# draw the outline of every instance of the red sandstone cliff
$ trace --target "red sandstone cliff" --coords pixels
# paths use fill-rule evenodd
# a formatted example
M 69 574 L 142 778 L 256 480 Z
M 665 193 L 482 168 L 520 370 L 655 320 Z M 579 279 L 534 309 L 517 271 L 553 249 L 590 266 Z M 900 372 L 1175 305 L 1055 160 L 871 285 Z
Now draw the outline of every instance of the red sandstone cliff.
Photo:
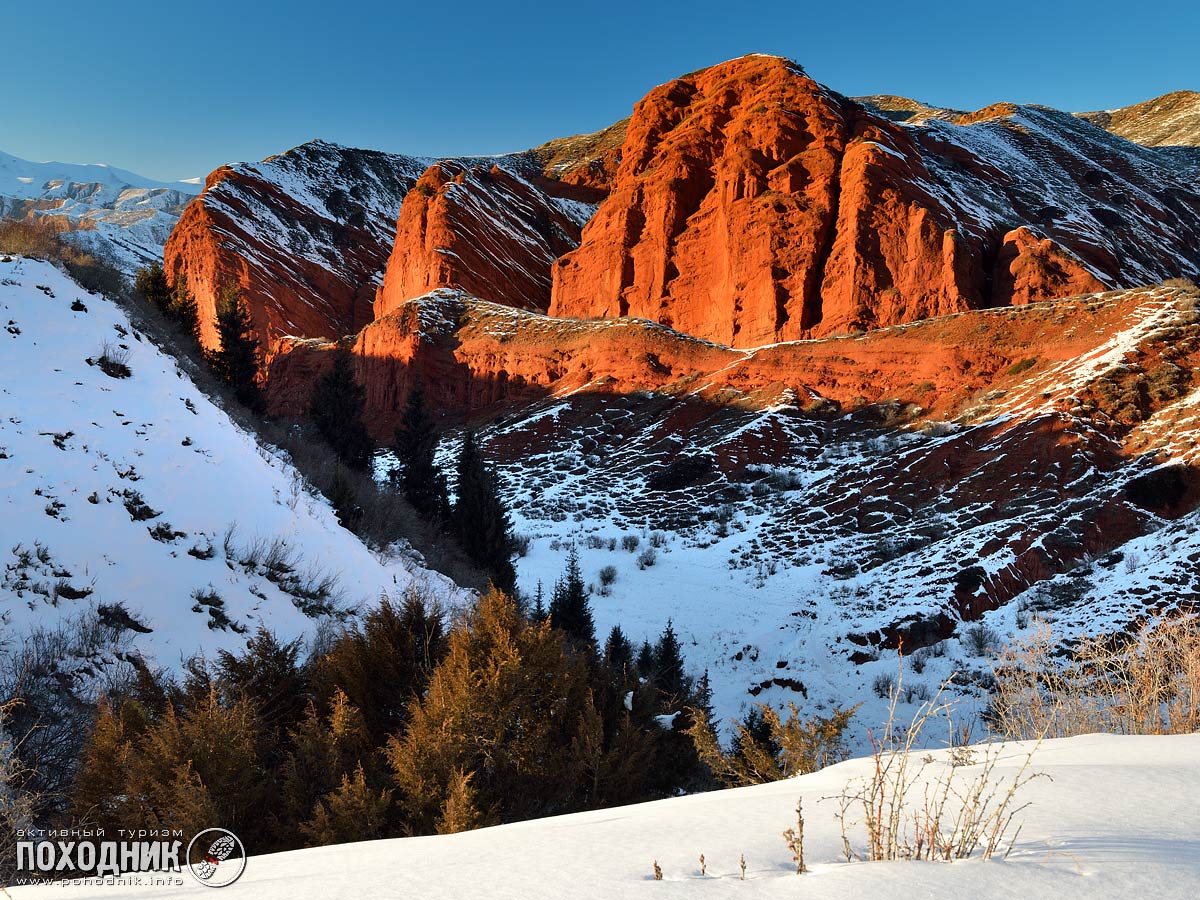
M 813 82 L 793 62 L 751 55 L 658 86 L 637 105 L 630 120 L 611 194 L 584 230 L 580 247 L 555 264 L 551 313 L 562 317 L 641 316 L 723 344 L 747 346 L 889 325 L 956 311 L 1025 302 L 1116 285 L 1133 285 L 1200 269 L 1200 253 L 1189 236 L 1200 230 L 1200 194 L 1171 160 L 1052 110 L 999 104 L 951 123 L 937 119 L 902 126 Z

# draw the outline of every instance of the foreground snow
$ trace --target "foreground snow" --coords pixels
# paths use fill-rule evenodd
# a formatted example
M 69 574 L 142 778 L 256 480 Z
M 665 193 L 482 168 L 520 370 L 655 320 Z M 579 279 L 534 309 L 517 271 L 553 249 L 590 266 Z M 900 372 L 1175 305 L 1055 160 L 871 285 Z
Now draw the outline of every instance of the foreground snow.
M 1034 752 L 1033 769 L 1046 775 L 1028 783 L 1020 796 L 1032 804 L 1016 818 L 1023 826 L 1014 850 L 1005 861 L 844 863 L 833 801 L 822 801 L 869 771 L 870 760 L 858 759 L 791 781 L 509 825 L 459 835 L 369 842 L 250 858 L 245 875 L 221 897 L 280 900 L 311 896 L 331 900 L 384 896 L 455 900 L 494 898 L 539 898 L 712 897 L 967 898 L 1116 897 L 1195 897 L 1200 884 L 1200 735 L 1149 737 L 1094 735 L 1047 742 Z M 209 896 L 186 875 L 184 888 L 50 886 L 10 890 L 16 900 Z M 803 798 L 806 815 L 806 854 L 811 873 L 797 877 L 780 833 L 793 823 L 796 798 Z M 1010 775 L 1024 762 L 1028 744 L 1006 747 L 997 775 Z M 738 855 L 747 859 L 746 882 L 738 880 Z M 662 883 L 651 880 L 655 858 L 665 874 Z M 706 856 L 708 876 L 699 876 L 699 854 Z
M 313 633 L 322 613 L 306 590 L 328 576 L 329 601 L 346 610 L 388 594 L 396 596 L 415 579 L 426 580 L 437 594 L 450 595 L 453 585 L 402 557 L 376 555 L 339 525 L 326 500 L 314 494 L 281 454 L 260 445 L 200 392 L 174 361 L 135 330 L 122 310 L 99 295 L 89 294 L 48 263 L 0 257 L 0 588 L 0 651 L 35 626 L 52 626 L 89 608 L 121 604 L 146 633 L 130 633 L 134 646 L 165 666 L 197 652 L 239 647 L 261 621 L 285 639 Z M 112 378 L 93 363 L 106 343 L 129 354 L 130 378 Z M 273 545 L 287 558 L 296 578 L 267 566 L 267 549 Z M 196 590 L 210 599 L 197 602 Z

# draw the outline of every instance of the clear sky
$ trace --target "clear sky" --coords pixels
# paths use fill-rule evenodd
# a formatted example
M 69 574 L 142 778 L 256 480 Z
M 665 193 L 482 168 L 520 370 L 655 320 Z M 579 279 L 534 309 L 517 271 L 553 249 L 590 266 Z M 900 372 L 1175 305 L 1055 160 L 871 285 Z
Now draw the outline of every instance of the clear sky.
M 999 3 L 896 0 L 892 2 L 636 2 L 422 2 L 159 0 L 0 0 L 0 149 L 27 159 L 109 163 L 164 180 L 202 175 L 225 162 L 262 158 L 318 136 L 347 145 L 426 155 L 499 152 L 526 148 L 557 136 L 597 129 L 625 116 L 648 88 L 683 73 L 753 51 L 794 57 L 815 78 L 846 94 L 893 93 L 969 110 L 1000 100 L 1042 103 L 1076 111 L 1122 106 L 1180 88 L 1200 89 L 1200 3 L 1171 0 Z

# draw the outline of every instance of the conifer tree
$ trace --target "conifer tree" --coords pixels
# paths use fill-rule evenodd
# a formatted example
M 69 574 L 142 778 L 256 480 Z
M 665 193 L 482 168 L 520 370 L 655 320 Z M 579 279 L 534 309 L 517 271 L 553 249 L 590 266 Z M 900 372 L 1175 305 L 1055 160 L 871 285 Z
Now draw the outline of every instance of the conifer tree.
M 351 354 L 345 347 L 339 347 L 335 352 L 332 368 L 315 381 L 309 411 L 317 430 L 343 463 L 352 468 L 363 472 L 369 468 L 373 444 L 363 421 L 366 390 L 355 380 Z
M 384 788 L 377 791 L 370 786 L 361 763 L 352 774 L 343 774 L 339 786 L 318 803 L 312 819 L 300 825 L 301 832 L 314 844 L 322 845 L 373 840 L 384 836 L 393 790 Z
M 483 827 L 494 823 L 489 821 L 489 817 L 478 809 L 476 803 L 476 792 L 470 783 L 472 775 L 464 772 L 460 769 L 455 769 L 452 773 L 440 816 L 436 825 L 436 831 L 440 834 L 451 834 Z
M 386 597 L 364 617 L 362 624 L 353 627 L 339 638 L 327 652 L 314 662 L 312 680 L 319 706 L 328 706 L 337 692 L 342 690 L 361 715 L 373 746 L 380 746 L 390 735 L 404 729 L 412 700 L 424 694 L 430 677 L 445 654 L 445 635 L 441 610 L 418 590 L 410 589 L 398 605 Z
M 444 519 L 448 511 L 446 480 L 435 464 L 435 453 L 438 441 L 433 420 L 426 405 L 422 381 L 418 373 L 414 379 L 400 426 L 395 435 L 395 448 L 399 466 L 398 478 L 401 490 L 414 509 L 427 519 Z
M 562 579 L 556 584 L 550 604 L 549 615 L 551 626 L 563 630 L 576 645 L 587 646 L 595 643 L 595 627 L 580 567 L 577 549 L 573 545 L 568 554 L 567 565 Z
M 216 375 L 232 388 L 239 402 L 253 410 L 260 410 L 263 404 L 258 382 L 258 375 L 261 363 L 261 352 L 259 342 L 253 331 L 253 325 L 249 312 L 236 287 L 228 286 L 222 289 L 217 305 L 216 326 L 219 347 L 209 353 L 210 366 Z
M 451 632 L 448 655 L 435 672 L 425 695 L 414 703 L 408 728 L 390 740 L 386 752 L 412 829 L 427 834 L 446 818 L 446 805 L 459 775 L 470 776 L 473 808 L 493 812 L 502 822 L 572 809 L 580 787 L 581 764 L 572 746 L 589 699 L 586 666 L 566 650 L 562 634 L 545 624 L 533 625 L 521 616 L 513 598 L 493 588 Z
M 622 630 L 619 625 L 614 625 L 606 640 L 604 648 L 604 662 L 614 675 L 623 681 L 627 681 L 634 672 L 634 663 L 633 646 Z
M 154 263 L 138 270 L 135 277 L 135 290 L 138 295 L 165 314 L 172 298 L 172 292 L 161 264 Z
M 638 675 L 643 679 L 649 679 L 653 673 L 655 665 L 653 648 L 648 641 L 643 641 L 638 653 L 636 665 Z
M 198 306 L 194 296 L 189 289 L 186 274 L 180 273 L 171 289 L 165 310 L 168 315 L 186 335 L 198 343 L 200 339 L 200 327 Z
M 663 695 L 668 708 L 676 712 L 687 701 L 691 686 L 690 681 L 685 674 L 681 646 L 673 627 L 673 622 L 669 619 L 654 649 L 654 661 L 653 678 L 655 685 Z
M 498 589 L 511 593 L 515 586 L 515 571 L 512 565 L 513 544 L 508 513 L 499 492 L 499 485 L 494 472 L 488 467 L 479 451 L 473 432 L 468 431 L 464 438 L 457 465 L 458 484 L 452 519 L 454 533 L 469 558 L 487 574 Z

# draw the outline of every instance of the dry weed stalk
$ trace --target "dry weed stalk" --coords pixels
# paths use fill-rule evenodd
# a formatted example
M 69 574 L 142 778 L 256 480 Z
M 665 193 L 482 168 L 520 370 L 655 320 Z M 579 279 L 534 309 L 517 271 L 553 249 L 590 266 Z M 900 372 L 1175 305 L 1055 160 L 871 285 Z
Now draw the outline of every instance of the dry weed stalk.
M 659 881 L 663 880 L 663 872 L 656 859 L 653 863 L 654 880 Z
M 1148 622 L 1132 635 L 1099 635 L 1083 639 L 1071 654 L 1063 658 L 1062 643 L 1047 624 L 1039 623 L 1026 638 L 1000 652 L 995 667 L 995 681 L 989 714 L 993 730 L 1007 738 L 1017 739 L 1062 737 L 1095 732 L 1126 734 L 1176 734 L 1200 731 L 1200 620 L 1191 615 L 1177 615 Z
M 872 768 L 869 775 L 847 785 L 836 799 L 845 859 L 888 860 L 904 859 L 947 860 L 970 857 L 978 850 L 983 859 L 991 858 L 1007 840 L 1009 851 L 1017 835 L 1007 838 L 1015 816 L 1028 804 L 1014 805 L 1017 791 L 1037 774 L 1028 771 L 1036 744 L 1027 752 L 1014 775 L 1004 778 L 995 771 L 1002 757 L 1003 744 L 975 749 L 970 755 L 958 748 L 944 763 L 916 751 L 927 725 L 944 715 L 948 720 L 952 702 L 945 699 L 947 688 L 954 676 L 942 683 L 934 697 L 921 705 L 906 728 L 897 721 L 897 705 L 903 682 L 903 658 L 901 654 L 899 676 L 891 692 L 887 722 L 879 733 L 869 732 Z M 866 829 L 866 851 L 857 853 L 850 837 L 854 827 L 860 824 Z
M 796 874 L 803 874 L 808 871 L 805 865 L 803 844 L 804 832 L 804 820 L 802 812 L 802 801 L 798 799 L 796 808 L 797 824 L 795 828 L 790 828 L 783 832 L 783 836 L 789 848 L 796 866 Z
M 701 876 L 706 876 L 706 863 L 705 856 L 702 852 L 699 857 L 700 868 L 700 872 Z
M 746 872 L 746 861 L 743 853 L 742 853 L 739 860 L 740 872 L 740 880 L 745 880 Z

